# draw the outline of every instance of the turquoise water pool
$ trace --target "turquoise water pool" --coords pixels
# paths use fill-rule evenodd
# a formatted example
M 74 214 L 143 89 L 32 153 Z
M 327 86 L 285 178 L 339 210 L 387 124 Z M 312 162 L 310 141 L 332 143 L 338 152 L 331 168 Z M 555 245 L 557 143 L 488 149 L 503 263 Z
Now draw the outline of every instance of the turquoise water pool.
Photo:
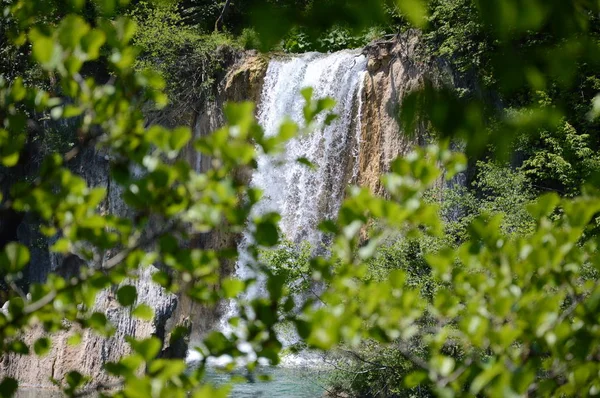
M 326 392 L 326 382 L 328 371 L 304 367 L 287 368 L 282 367 L 261 368 L 257 374 L 269 375 L 272 381 L 262 381 L 255 377 L 239 383 L 232 384 L 232 389 L 229 396 L 235 398 L 321 398 Z M 56 398 L 64 396 L 59 392 L 43 389 L 29 389 L 25 388 L 18 391 L 17 398 Z M 222 385 L 230 382 L 230 375 L 218 371 L 213 368 L 208 368 L 205 381 L 215 385 Z M 238 372 L 236 376 L 245 376 Z
M 310 368 L 296 368 L 273 367 L 269 368 L 262 368 L 259 373 L 269 375 L 272 381 L 261 381 L 257 378 L 253 378 L 249 381 L 234 384 L 229 397 L 236 398 L 274 398 L 278 397 L 287 398 L 318 398 L 323 396 L 326 392 L 326 382 L 327 372 Z M 217 371 L 210 368 L 207 372 L 207 381 L 217 385 L 221 385 L 229 381 L 229 375 Z

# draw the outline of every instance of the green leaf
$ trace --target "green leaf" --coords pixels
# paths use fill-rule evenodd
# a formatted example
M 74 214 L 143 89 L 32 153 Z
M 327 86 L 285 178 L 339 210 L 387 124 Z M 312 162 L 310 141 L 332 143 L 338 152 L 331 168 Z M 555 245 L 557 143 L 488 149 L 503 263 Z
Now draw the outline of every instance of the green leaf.
M 537 220 L 549 215 L 553 212 L 558 205 L 560 201 L 559 196 L 555 193 L 547 193 L 537 198 L 535 202 L 527 206 L 527 208 L 531 215 Z
M 23 78 L 19 77 L 15 79 L 16 80 L 12 83 L 11 90 L 11 94 L 15 102 L 18 102 L 23 100 L 27 94 L 27 89 L 24 87 L 23 82 Z
M 324 121 L 324 125 L 328 126 L 331 125 L 332 122 L 339 118 L 339 116 L 338 115 L 333 113 L 328 113 Z
M 592 102 L 592 106 L 587 116 L 590 121 L 594 121 L 596 119 L 600 117 L 600 93 L 593 98 Z
M 76 346 L 80 344 L 82 341 L 82 337 L 81 333 L 75 333 L 69 337 L 67 341 L 68 345 L 72 346 Z
M 179 325 L 171 333 L 169 341 L 172 344 L 176 344 L 179 340 L 184 339 L 190 334 L 190 330 L 188 327 Z
M 69 239 L 65 238 L 59 238 L 49 249 L 53 252 L 65 254 L 69 253 L 71 250 L 71 243 Z
M 18 388 L 18 381 L 10 377 L 5 377 L 0 384 L 0 397 L 5 398 L 10 398 L 14 396 Z
M 191 396 L 193 398 L 224 398 L 228 397 L 231 387 L 229 384 L 222 386 L 216 387 L 209 384 L 204 384 L 192 393 Z
M 307 103 L 309 103 L 311 102 L 314 91 L 315 90 L 311 87 L 307 87 L 301 90 L 301 94 L 304 99 Z
M 292 120 L 286 119 L 281 124 L 279 128 L 279 132 L 278 136 L 279 140 L 283 141 L 287 141 L 296 136 L 296 135 L 298 131 L 298 125 L 294 122 Z
M 421 28 L 425 26 L 427 21 L 426 17 L 427 15 L 427 8 L 425 2 L 422 0 L 396 0 L 396 4 L 402 12 L 414 26 Z
M 275 246 L 279 240 L 279 235 L 277 227 L 271 220 L 267 220 L 259 222 L 256 226 L 256 231 L 255 236 L 257 244 L 269 247 Z
M 54 49 L 54 42 L 51 38 L 39 36 L 33 43 L 33 54 L 37 61 L 43 64 L 50 62 L 52 58 L 53 53 Z
M 93 0 L 95 4 L 96 4 L 99 11 L 105 16 L 112 16 L 115 11 L 117 7 L 117 0 Z
M 49 338 L 44 337 L 37 340 L 34 344 L 34 349 L 35 353 L 39 356 L 44 356 L 50 351 L 51 347 L 51 342 Z
M 244 290 L 244 282 L 241 280 L 232 278 L 228 278 L 222 281 L 222 287 L 226 298 L 233 298 L 235 297 Z
M 92 314 L 88 320 L 88 326 L 93 329 L 97 331 L 106 335 L 110 334 L 112 331 L 105 314 L 98 312 Z
M 407 388 L 411 389 L 416 387 L 420 385 L 425 381 L 428 380 L 428 376 L 427 372 L 423 371 L 415 371 L 407 375 L 404 379 L 404 384 Z
M 78 116 L 82 113 L 82 109 L 80 107 L 72 105 L 66 105 L 63 112 L 63 118 L 70 118 Z
M 117 376 L 123 376 L 128 377 L 133 375 L 144 363 L 144 359 L 140 355 L 134 354 L 135 355 L 130 355 L 123 358 L 118 362 L 109 362 L 104 365 L 104 367 L 108 373 Z M 132 338 L 127 338 L 125 339 L 129 340 Z
M 475 378 L 471 384 L 470 391 L 472 393 L 475 395 L 479 393 L 483 389 L 498 375 L 503 372 L 503 366 L 499 362 L 488 367 L 480 373 Z
M 329 97 L 325 97 L 318 100 L 316 106 L 316 113 L 319 113 L 326 110 L 330 110 L 334 108 L 336 104 L 336 102 L 333 98 Z M 333 120 L 330 118 L 326 118 L 328 119 L 328 123 L 329 123 Z
M 124 16 L 120 16 L 115 20 L 114 26 L 116 27 L 119 38 L 122 44 L 127 44 L 133 37 L 136 31 L 137 27 L 135 21 L 130 18 Z M 102 0 L 107 3 L 110 3 L 117 0 Z
M 438 373 L 444 377 L 448 376 L 454 369 L 455 363 L 455 359 L 445 356 L 439 355 L 432 358 L 430 362 L 432 366 Z
M 58 38 L 62 47 L 69 49 L 75 49 L 79 44 L 80 39 L 87 34 L 90 28 L 84 19 L 79 16 L 71 14 L 63 18 L 58 29 Z
M 29 353 L 29 349 L 27 345 L 21 340 L 16 340 L 8 344 L 8 351 L 9 351 L 22 355 L 28 355 Z
M 90 378 L 82 375 L 82 374 L 76 371 L 71 371 L 66 375 L 65 380 L 66 382 L 69 387 L 69 391 L 73 392 L 77 389 L 82 386 L 90 380 Z
M 156 337 L 151 337 L 143 340 L 128 339 L 133 351 L 139 354 L 143 357 L 146 362 L 148 362 L 155 358 L 159 353 L 161 348 L 161 344 L 160 340 Z
M 216 331 L 212 331 L 214 332 L 209 333 L 204 340 L 204 343 L 212 355 L 217 356 L 227 352 L 231 348 L 231 344 L 227 338 L 223 333 Z
M 182 127 L 171 130 L 169 140 L 170 146 L 173 150 L 177 151 L 184 147 L 188 143 L 192 136 L 190 129 L 185 127 Z
M 282 295 L 283 291 L 283 287 L 286 282 L 286 278 L 283 273 L 276 275 L 270 275 L 267 281 L 267 291 L 268 291 L 272 301 L 274 303 L 278 302 Z
M 9 274 L 16 273 L 20 271 L 28 264 L 30 260 L 30 256 L 29 251 L 23 244 L 12 242 L 7 244 L 3 252 L 0 256 L 0 268 Z
M 254 112 L 255 106 L 253 102 L 245 101 L 247 102 L 235 103 L 228 103 L 225 105 L 224 112 L 227 120 L 230 125 L 233 125 L 247 128 L 250 123 L 254 120 Z
M 1 156 L 2 163 L 4 166 L 9 167 L 13 167 L 18 163 L 20 156 L 21 155 L 17 152 L 13 152 L 13 153 Z
M 148 372 L 158 379 L 163 380 L 168 380 L 179 375 L 186 370 L 186 364 L 184 360 L 178 359 L 157 359 L 150 364 L 148 368 Z
M 32 53 L 34 58 L 43 66 L 48 69 L 54 68 L 58 62 L 60 55 L 60 51 L 59 44 L 51 37 L 46 36 L 42 34 L 37 30 L 33 29 L 30 34 L 30 39 L 32 43 Z
M 120 288 L 117 292 L 117 299 L 122 306 L 129 306 L 133 305 L 137 298 L 137 290 L 135 286 L 129 285 L 125 285 Z
M 154 316 L 154 310 L 149 306 L 145 304 L 139 304 L 132 312 L 133 316 L 142 320 L 151 321 Z
M 100 53 L 100 49 L 105 42 L 106 41 L 106 37 L 105 33 L 97 29 L 93 29 L 86 35 L 81 39 L 81 43 L 83 51 L 87 52 L 87 59 L 92 60 L 97 59 Z
M 72 7 L 73 11 L 81 11 L 81 10 L 85 4 L 85 0 L 69 0 L 68 3 L 71 7 Z
M 310 169 L 312 170 L 316 170 L 317 168 L 317 166 L 305 157 L 301 157 L 296 159 L 297 162 L 306 166 Z
M 167 288 L 171 285 L 172 281 L 172 277 L 166 272 L 164 271 L 156 271 L 152 276 L 152 280 L 156 283 L 165 288 Z

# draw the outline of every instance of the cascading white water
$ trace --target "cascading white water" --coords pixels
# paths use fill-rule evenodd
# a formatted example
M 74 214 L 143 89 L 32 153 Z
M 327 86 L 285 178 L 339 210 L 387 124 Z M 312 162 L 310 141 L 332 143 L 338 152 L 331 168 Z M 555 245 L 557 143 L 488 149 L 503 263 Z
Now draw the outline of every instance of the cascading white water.
M 366 70 L 367 59 L 355 51 L 342 51 L 328 55 L 312 53 L 290 58 L 273 60 L 269 63 L 260 100 L 258 118 L 267 136 L 276 135 L 283 119 L 289 118 L 300 125 L 304 124 L 303 107 L 305 103 L 300 91 L 306 87 L 313 87 L 313 98 L 331 97 L 337 102 L 333 112 L 339 117 L 328 126 L 323 125 L 305 136 L 296 137 L 288 142 L 284 152 L 277 156 L 259 156 L 257 169 L 254 173 L 251 185 L 263 190 L 263 198 L 254 209 L 254 216 L 274 211 L 281 214 L 280 229 L 285 238 L 297 243 L 307 242 L 317 251 L 324 243 L 322 234 L 317 227 L 322 220 L 336 217 L 347 185 L 357 174 L 360 127 L 361 94 Z M 241 256 L 236 267 L 237 277 L 244 279 L 257 277 L 244 254 L 245 240 L 241 245 Z M 281 331 L 280 338 L 285 345 L 293 344 L 298 338 L 294 334 Z M 251 298 L 265 293 L 259 275 L 258 282 L 248 294 Z M 304 157 L 317 167 L 311 168 L 297 161 Z
M 263 190 L 263 197 L 253 210 L 253 216 L 275 211 L 281 214 L 280 228 L 285 238 L 297 243 L 305 241 L 318 250 L 323 243 L 323 237 L 317 227 L 322 220 L 336 217 L 347 185 L 356 175 L 360 127 L 361 93 L 367 61 L 358 51 L 343 51 L 330 54 L 313 53 L 278 59 L 272 59 L 269 63 L 259 104 L 258 119 L 268 137 L 277 134 L 281 122 L 289 118 L 300 125 L 304 125 L 303 107 L 305 103 L 300 92 L 304 87 L 314 88 L 313 98 L 331 97 L 337 102 L 333 112 L 339 117 L 329 125 L 317 128 L 308 135 L 296 137 L 288 142 L 284 152 L 277 156 L 258 155 L 258 166 L 253 175 L 251 185 Z M 236 266 L 236 276 L 241 279 L 257 278 L 258 282 L 247 293 L 249 299 L 264 294 L 260 276 L 256 274 L 244 249 L 248 243 L 249 235 L 240 244 L 240 258 Z M 232 332 L 227 323 L 228 318 L 237 315 L 237 307 L 232 302 L 221 321 L 221 328 L 225 333 Z M 298 158 L 306 158 L 316 167 L 312 168 L 298 162 Z M 294 336 L 280 336 L 284 343 L 293 343 Z
M 362 87 L 366 68 L 366 58 L 354 51 L 342 51 L 330 54 L 311 53 L 288 58 L 271 60 L 266 73 L 259 106 L 258 118 L 267 136 L 276 135 L 283 119 L 289 118 L 300 125 L 304 124 L 303 107 L 305 103 L 300 91 L 306 87 L 313 87 L 313 98 L 331 97 L 337 101 L 334 113 L 339 116 L 333 123 L 315 130 L 310 135 L 294 138 L 288 142 L 284 152 L 277 156 L 259 156 L 257 169 L 253 175 L 251 184 L 263 191 L 263 198 L 254 208 L 254 216 L 273 211 L 281 214 L 280 228 L 285 238 L 297 243 L 306 241 L 314 248 L 319 248 L 322 243 L 322 236 L 317 227 L 320 221 L 335 216 L 339 208 L 346 184 L 353 175 L 352 164 L 356 164 L 353 157 L 357 156 L 357 135 L 353 132 L 360 130 L 360 119 L 357 112 L 359 102 L 355 100 Z M 236 274 L 239 278 L 248 279 L 256 276 L 244 254 L 243 246 L 248 243 L 246 237 L 240 251 L 241 258 L 236 267 Z M 312 169 L 298 162 L 298 158 L 306 158 L 316 167 Z M 253 296 L 261 294 L 262 287 L 259 283 L 248 295 Z
M 352 167 L 357 145 L 354 129 L 359 128 L 358 124 L 356 95 L 362 85 L 366 62 L 365 57 L 353 51 L 343 51 L 327 55 L 313 53 L 287 59 L 271 61 L 267 71 L 260 103 L 258 118 L 267 136 L 275 135 L 283 119 L 288 117 L 300 125 L 304 124 L 303 115 L 304 102 L 300 93 L 301 89 L 309 86 L 314 88 L 314 98 L 333 97 L 337 104 L 334 111 L 339 117 L 332 124 L 316 130 L 307 136 L 292 139 L 287 145 L 284 153 L 278 157 L 260 156 L 258 160 L 258 168 L 252 179 L 252 185 L 264 190 L 264 198 L 255 209 L 260 214 L 269 211 L 278 211 L 282 216 L 280 227 L 286 238 L 296 242 L 307 241 L 314 247 L 320 246 L 322 237 L 317 228 L 320 221 L 336 216 L 346 186 L 352 174 Z M 296 161 L 303 156 L 316 166 L 314 170 Z

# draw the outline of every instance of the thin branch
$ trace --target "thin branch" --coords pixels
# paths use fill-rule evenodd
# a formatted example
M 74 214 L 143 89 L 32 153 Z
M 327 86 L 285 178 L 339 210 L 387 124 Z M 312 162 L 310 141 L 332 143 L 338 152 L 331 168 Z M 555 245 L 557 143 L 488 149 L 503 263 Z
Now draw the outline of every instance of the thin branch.
M 104 270 L 112 268 L 119 264 L 130 254 L 134 251 L 142 247 L 152 243 L 157 239 L 162 236 L 174 230 L 176 225 L 175 223 L 170 223 L 168 226 L 157 232 L 149 236 L 142 238 L 137 239 L 134 244 L 124 249 L 108 260 L 102 267 Z
M 427 362 L 411 353 L 408 349 L 401 344 L 398 345 L 398 350 L 400 351 L 402 355 L 414 364 L 424 370 L 430 371 L 432 369 L 431 368 Z
M 373 362 L 362 357 L 357 353 L 353 351 L 349 350 L 341 350 L 351 355 L 356 359 L 360 361 L 371 365 L 377 367 L 384 369 L 390 368 L 389 366 L 385 365 L 375 362 Z
M 588 292 L 578 295 L 575 294 L 575 299 L 571 305 L 561 313 L 561 315 L 556 319 L 554 323 L 554 327 L 558 326 L 561 323 L 574 312 L 579 305 L 589 296 L 589 294 L 600 287 L 600 280 L 598 280 Z M 575 288 L 569 280 L 569 286 L 570 284 L 574 293 L 575 293 Z
M 35 312 L 39 310 L 52 301 L 62 290 L 53 290 L 40 299 L 26 306 L 23 310 L 24 314 L 30 314 Z
M 377 370 L 383 370 L 387 369 L 385 367 L 379 368 L 372 368 L 360 371 L 347 369 L 345 368 L 340 367 L 333 362 L 331 361 L 326 361 L 324 362 L 331 366 L 337 370 L 347 373 L 356 375 L 365 374 L 372 371 Z
M 13 291 L 14 290 L 22 299 L 26 300 L 27 296 L 26 295 L 20 287 L 13 281 L 12 280 L 9 284 Z
M 163 235 L 170 232 L 175 228 L 175 224 L 173 222 L 160 231 L 145 238 L 140 238 L 132 245 L 118 253 L 107 261 L 104 265 L 102 269 L 109 269 L 114 267 L 121 263 L 131 253 L 141 247 L 151 243 Z M 24 308 L 24 314 L 30 314 L 39 310 L 52 301 L 63 289 L 58 290 L 53 290 L 40 299 L 30 304 Z M 67 286 L 68 288 L 72 286 Z
M 222 10 L 221 13 L 217 19 L 215 23 L 215 32 L 218 32 L 223 24 L 224 20 L 224 17 L 229 7 L 231 0 L 226 0 Z

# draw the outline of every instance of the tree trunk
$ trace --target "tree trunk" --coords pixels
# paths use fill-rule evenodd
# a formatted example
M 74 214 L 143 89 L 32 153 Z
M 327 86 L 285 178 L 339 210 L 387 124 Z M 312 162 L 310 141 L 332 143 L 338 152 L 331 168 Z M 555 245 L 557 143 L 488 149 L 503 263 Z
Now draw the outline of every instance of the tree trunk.
M 224 17 L 228 9 L 231 2 L 231 0 L 226 0 L 221 13 L 216 21 L 215 26 L 215 32 L 216 32 L 220 31 L 223 26 L 224 22 Z

